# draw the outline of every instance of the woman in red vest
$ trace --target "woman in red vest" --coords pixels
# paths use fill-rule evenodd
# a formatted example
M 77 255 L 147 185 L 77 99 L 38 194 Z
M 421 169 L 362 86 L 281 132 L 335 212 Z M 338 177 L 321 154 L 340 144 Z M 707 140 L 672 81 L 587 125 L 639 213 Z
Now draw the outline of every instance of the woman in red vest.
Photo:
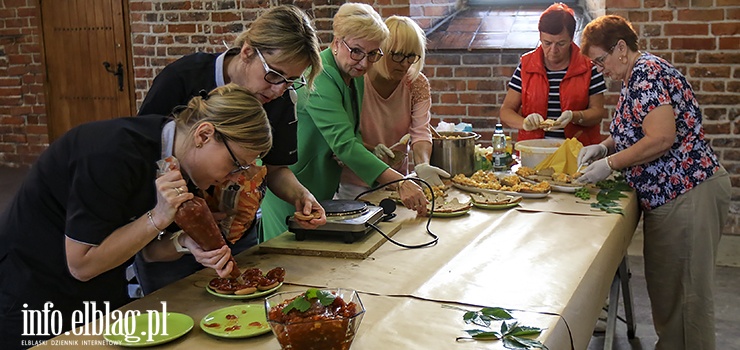
M 538 27 L 540 34 L 540 46 L 522 56 L 521 61 L 510 81 L 508 91 L 502 106 L 500 116 L 503 123 L 509 127 L 519 129 L 517 141 L 532 139 L 553 138 L 577 138 L 585 145 L 598 144 L 602 139 L 600 128 L 601 121 L 607 114 L 603 106 L 606 87 L 602 74 L 598 72 L 589 59 L 580 53 L 580 49 L 573 41 L 576 23 L 573 10 L 563 3 L 554 3 L 541 15 Z

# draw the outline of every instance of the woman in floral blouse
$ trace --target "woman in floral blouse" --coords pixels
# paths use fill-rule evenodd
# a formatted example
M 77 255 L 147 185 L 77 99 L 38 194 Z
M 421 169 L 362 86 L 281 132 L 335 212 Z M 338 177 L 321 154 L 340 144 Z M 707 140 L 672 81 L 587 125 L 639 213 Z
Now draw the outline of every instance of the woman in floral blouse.
M 719 238 L 728 213 L 731 189 L 729 177 L 705 137 L 702 125 L 702 113 L 691 86 L 679 71 L 664 59 L 638 50 L 638 37 L 628 21 L 618 16 L 609 15 L 598 18 L 587 25 L 582 35 L 582 50 L 608 78 L 622 81 L 622 88 L 610 128 L 610 137 L 600 144 L 584 147 L 579 155 L 579 163 L 590 163 L 579 180 L 583 182 L 596 182 L 604 179 L 615 170 L 622 172 L 630 186 L 636 190 L 644 216 L 644 251 L 646 282 L 651 301 L 654 324 L 658 338 L 656 349 L 715 349 L 713 290 L 714 265 Z

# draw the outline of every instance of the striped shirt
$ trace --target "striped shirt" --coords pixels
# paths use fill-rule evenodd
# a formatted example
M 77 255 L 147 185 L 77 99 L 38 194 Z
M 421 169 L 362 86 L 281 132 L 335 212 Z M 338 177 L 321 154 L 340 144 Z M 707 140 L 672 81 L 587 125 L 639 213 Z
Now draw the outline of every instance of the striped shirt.
M 560 83 L 567 73 L 567 68 L 563 70 L 553 71 L 547 70 L 547 78 L 549 82 L 549 88 L 548 109 L 546 118 L 554 120 L 558 119 L 562 113 L 559 96 L 560 92 Z M 604 81 L 603 74 L 597 71 L 596 66 L 592 66 L 591 79 L 589 89 L 589 96 L 605 92 L 607 88 Z M 512 89 L 520 93 L 522 92 L 521 71 L 521 62 L 517 67 L 508 86 Z M 560 129 L 546 132 L 546 136 L 560 138 L 564 138 L 564 133 L 563 129 Z

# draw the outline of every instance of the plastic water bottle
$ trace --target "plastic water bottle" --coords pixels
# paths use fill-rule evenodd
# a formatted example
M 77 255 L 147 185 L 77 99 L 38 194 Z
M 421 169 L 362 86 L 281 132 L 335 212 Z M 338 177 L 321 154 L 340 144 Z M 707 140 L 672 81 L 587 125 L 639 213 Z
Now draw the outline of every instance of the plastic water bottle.
M 493 171 L 503 171 L 507 170 L 508 166 L 506 159 L 507 157 L 506 151 L 507 147 L 506 135 L 504 133 L 502 124 L 496 124 L 495 130 L 492 138 L 493 156 L 492 154 Z

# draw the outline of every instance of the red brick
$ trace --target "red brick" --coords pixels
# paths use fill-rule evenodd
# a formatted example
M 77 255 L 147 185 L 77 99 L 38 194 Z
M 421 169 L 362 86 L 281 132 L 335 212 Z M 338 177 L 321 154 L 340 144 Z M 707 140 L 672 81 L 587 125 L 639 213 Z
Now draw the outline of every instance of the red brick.
M 707 35 L 709 31 L 709 24 L 698 24 L 676 23 L 668 23 L 664 25 L 664 32 L 666 36 L 671 36 L 682 35 L 686 36 L 697 35 Z
M 683 9 L 678 11 L 678 21 L 702 21 L 706 22 L 715 21 L 720 21 L 724 19 L 724 10 L 720 9 L 700 9 L 702 10 L 694 9 Z
M 691 7 L 698 7 L 696 8 L 705 7 L 711 7 L 714 5 L 713 0 L 691 0 Z
M 466 115 L 466 107 L 461 105 L 457 104 L 455 105 L 433 105 L 431 108 L 431 112 L 436 115 L 454 115 L 458 116 L 462 115 Z
M 438 103 L 447 104 L 455 104 L 460 102 L 458 95 L 453 93 L 452 94 L 442 93 L 443 94 L 439 94 L 439 99 Z
M 605 3 L 605 8 L 616 8 L 614 9 L 621 8 L 640 8 L 641 6 L 641 1 L 639 0 L 606 0 Z
M 667 6 L 671 8 L 681 8 L 688 7 L 690 4 L 690 0 L 668 0 L 667 2 Z
M 629 14 L 628 20 L 633 23 L 637 23 L 648 22 L 649 20 L 649 12 L 647 11 L 630 11 Z
M 649 40 L 650 46 L 650 50 L 663 50 L 668 49 L 668 39 L 666 38 L 653 38 Z
M 700 53 L 699 58 L 699 63 L 709 63 L 728 64 L 732 65 L 740 62 L 740 48 L 739 46 L 737 52 L 732 52 L 724 53 L 726 52 L 718 53 Z
M 485 67 L 469 67 L 461 66 L 463 67 L 458 67 L 454 69 L 454 77 L 491 77 L 491 68 Z
M 196 25 L 194 24 L 169 24 L 171 25 L 167 25 L 167 31 L 171 33 L 192 33 L 196 32 Z
M 725 85 L 724 81 L 703 81 L 701 85 L 701 90 L 704 92 L 725 92 Z
M 683 51 L 679 52 L 675 52 L 673 59 L 671 61 L 675 63 L 696 63 L 697 57 L 697 53 L 695 52 L 690 52 Z
M 719 49 L 724 50 L 737 50 L 740 46 L 740 37 L 721 37 L 723 38 L 719 38 Z
M 650 15 L 653 22 L 664 22 L 671 21 L 674 19 L 673 12 L 674 11 L 668 10 L 653 10 Z
M 678 50 L 682 49 L 693 50 L 714 50 L 716 47 L 716 42 L 714 38 L 692 38 L 676 37 L 671 39 L 671 49 Z
M 726 19 L 729 20 L 735 20 L 740 19 L 740 7 L 735 7 L 737 8 L 729 8 L 725 10 L 726 12 Z M 737 0 L 732 0 L 735 1 Z
M 711 23 L 712 34 L 719 36 L 730 36 L 740 34 L 740 22 L 725 22 L 721 23 Z
M 689 72 L 691 77 L 704 77 L 708 78 L 723 77 L 731 77 L 731 67 L 727 66 L 716 67 L 714 66 L 702 66 L 700 67 L 695 67 L 689 68 Z
M 462 93 L 458 96 L 460 96 L 460 103 L 467 104 L 496 104 L 496 95 L 489 93 Z

